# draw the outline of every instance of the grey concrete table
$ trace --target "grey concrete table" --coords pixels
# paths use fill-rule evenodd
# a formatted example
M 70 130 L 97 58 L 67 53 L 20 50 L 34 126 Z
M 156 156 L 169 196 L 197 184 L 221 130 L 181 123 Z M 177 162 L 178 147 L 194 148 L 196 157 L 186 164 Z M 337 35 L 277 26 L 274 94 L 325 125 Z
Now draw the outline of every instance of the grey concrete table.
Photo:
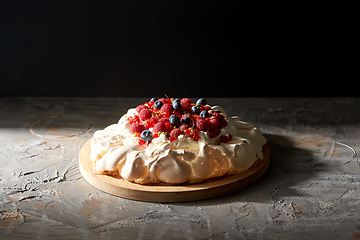
M 182 203 L 152 203 L 129 200 L 110 195 L 93 188 L 81 176 L 78 166 L 78 151 L 96 130 L 116 122 L 128 108 L 133 107 L 149 99 L 121 98 L 1 98 L 0 106 L 0 239 L 163 239 L 360 239 L 360 168 L 357 153 L 360 149 L 360 99 L 347 98 L 329 99 L 208 99 L 209 104 L 223 106 L 229 115 L 239 115 L 260 127 L 270 143 L 272 154 L 271 166 L 265 176 L 252 186 L 232 194 L 210 200 Z

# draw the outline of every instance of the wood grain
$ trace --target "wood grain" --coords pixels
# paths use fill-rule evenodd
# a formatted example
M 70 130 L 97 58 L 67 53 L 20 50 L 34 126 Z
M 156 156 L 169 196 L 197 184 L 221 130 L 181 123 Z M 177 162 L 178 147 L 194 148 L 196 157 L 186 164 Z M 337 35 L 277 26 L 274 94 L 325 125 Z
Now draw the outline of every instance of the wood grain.
M 178 185 L 144 185 L 138 184 L 119 178 L 107 175 L 103 175 L 95 174 L 93 170 L 93 165 L 90 156 L 90 139 L 83 146 L 79 153 L 79 165 L 81 174 L 88 183 L 102 191 L 118 196 L 135 200 L 154 202 L 179 202 L 192 201 L 212 198 L 228 194 L 239 190 L 252 184 L 262 177 L 270 166 L 270 149 L 267 143 L 263 150 L 264 155 L 264 159 L 256 166 L 243 173 L 218 179 L 213 181 L 198 184 Z

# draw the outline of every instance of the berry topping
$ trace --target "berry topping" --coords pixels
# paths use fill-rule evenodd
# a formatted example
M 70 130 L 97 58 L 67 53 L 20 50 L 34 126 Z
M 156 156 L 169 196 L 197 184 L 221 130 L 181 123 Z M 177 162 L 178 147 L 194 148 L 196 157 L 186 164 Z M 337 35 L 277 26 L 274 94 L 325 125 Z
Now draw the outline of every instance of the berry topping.
M 192 106 L 191 103 L 181 103 L 182 109 L 186 112 L 187 112 L 191 113 L 193 111 L 191 110 Z
M 183 131 L 192 139 L 192 140 L 197 141 L 201 138 L 198 136 L 199 132 L 199 130 L 197 129 L 189 128 Z
M 217 112 L 219 110 L 215 110 L 213 114 L 213 116 L 218 118 L 223 119 L 225 118 L 224 115 L 220 114 L 222 113 L 220 112 L 221 113 Z
M 181 130 L 184 131 L 188 128 L 189 125 L 187 124 L 182 124 L 180 127 Z
M 194 107 L 193 105 L 191 109 L 194 114 L 200 114 L 201 109 L 200 108 L 200 107 L 195 105 Z
M 133 117 L 128 117 L 128 120 L 130 124 L 137 123 L 141 122 L 140 121 L 140 119 L 138 115 L 134 115 Z
M 182 109 L 182 107 L 180 102 L 181 101 L 177 99 L 178 101 L 174 101 L 177 100 L 175 99 L 172 103 L 173 108 L 176 110 L 178 110 Z
M 142 140 L 146 141 L 150 141 L 152 139 L 152 135 L 151 131 L 147 130 L 146 130 L 142 131 L 142 132 L 140 136 Z
M 163 118 L 159 120 L 158 119 L 158 123 L 164 123 L 164 124 L 170 120 L 167 118 Z
M 168 104 L 165 104 L 161 107 L 160 112 L 161 113 L 167 113 L 171 114 L 173 111 L 173 107 L 172 105 L 167 103 Z
M 190 99 L 186 98 L 184 98 L 180 100 L 181 104 L 186 104 L 184 103 L 188 104 L 192 104 L 193 103 Z
M 163 107 L 163 102 L 159 100 L 154 103 L 154 108 L 157 109 L 161 109 L 162 105 Z
M 209 115 L 208 111 L 205 110 L 201 111 L 200 116 L 200 117 L 204 119 L 208 117 L 209 117 Z
M 181 122 L 184 124 L 190 124 L 191 122 L 191 121 L 190 117 L 186 116 L 184 116 L 183 118 L 182 116 Z
M 166 128 L 165 123 L 161 122 L 158 122 L 153 128 L 153 133 L 157 133 L 159 136 L 159 133 L 164 132 L 166 132 Z
M 196 104 L 199 105 L 206 105 L 207 103 L 206 99 L 202 98 L 201 98 L 197 100 Z
M 142 131 L 146 130 L 145 126 L 142 124 L 136 123 L 134 123 L 130 125 L 130 129 L 129 130 L 131 134 L 137 133 L 141 133 Z
M 152 128 L 157 122 L 158 121 L 154 118 L 149 118 L 151 119 L 147 119 L 145 123 L 144 123 L 147 128 Z
M 198 130 L 202 131 L 206 131 L 208 127 L 208 123 L 205 119 L 201 118 L 197 118 L 195 122 L 195 125 Z
M 227 120 L 225 119 L 223 119 L 222 122 L 222 127 L 226 127 L 228 124 Z
M 223 134 L 220 138 L 220 141 L 224 143 L 231 141 L 232 137 L 233 136 L 229 133 L 224 135 Z
M 211 125 L 209 128 L 209 137 L 212 138 L 216 137 L 217 136 L 221 133 L 221 129 L 212 127 Z
M 136 111 L 139 115 L 140 113 L 143 109 L 146 109 L 146 106 L 144 105 L 140 105 L 136 107 Z
M 207 111 L 211 110 L 211 107 L 209 105 L 205 105 L 202 107 L 204 108 L 202 109 Z
M 142 109 L 139 115 L 142 122 L 143 121 L 144 121 L 150 118 L 151 118 L 152 114 L 150 110 L 146 108 L 144 109 Z
M 173 129 L 173 127 L 171 123 L 170 122 L 166 122 L 165 125 L 166 129 L 166 133 L 170 133 Z
M 177 126 L 181 125 L 180 124 L 180 118 L 176 115 L 171 115 L 169 119 L 169 121 L 172 125 Z
M 212 116 L 209 120 L 210 127 L 211 126 L 215 128 L 221 128 L 222 124 L 222 122 L 220 118 L 213 117 Z
M 141 145 L 148 145 L 151 141 L 151 139 L 156 138 L 163 134 L 172 142 L 177 140 L 179 135 L 184 134 L 194 141 L 198 141 L 200 139 L 199 132 L 207 132 L 209 137 L 212 138 L 219 136 L 222 131 L 221 129 L 228 125 L 227 119 L 225 117 L 219 110 L 212 110 L 211 106 L 207 105 L 207 101 L 203 98 L 198 99 L 195 104 L 189 98 L 178 99 L 170 98 L 166 96 L 166 98 L 151 98 L 150 101 L 136 107 L 136 113 L 128 117 L 127 119 L 130 124 L 129 132 L 136 137 L 140 138 L 139 143 Z M 232 138 L 231 134 L 224 134 L 220 136 L 218 143 L 224 142 L 229 142 Z
M 175 137 L 176 138 L 180 135 L 182 134 L 182 130 L 178 128 L 174 129 L 170 132 L 170 137 Z

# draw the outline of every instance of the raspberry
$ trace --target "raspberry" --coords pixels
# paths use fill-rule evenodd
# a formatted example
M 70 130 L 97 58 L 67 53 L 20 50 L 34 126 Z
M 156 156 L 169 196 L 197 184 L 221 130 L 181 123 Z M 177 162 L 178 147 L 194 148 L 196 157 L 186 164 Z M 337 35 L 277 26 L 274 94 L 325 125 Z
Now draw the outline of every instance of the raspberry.
M 167 134 L 168 133 L 169 133 L 173 130 L 173 126 L 170 122 L 166 122 L 165 125 Z
M 136 123 L 134 123 L 130 125 L 130 130 L 129 130 L 131 134 L 137 133 L 141 133 L 142 131 L 146 130 L 145 126 L 142 124 Z
M 165 98 L 160 98 L 162 99 L 158 99 L 158 101 L 163 102 L 161 103 L 165 104 Z
M 181 115 L 179 116 L 181 119 L 182 111 L 183 113 L 182 109 L 180 110 L 174 110 L 173 113 L 175 115 Z
M 163 113 L 167 113 L 172 114 L 173 110 L 174 110 L 172 105 L 170 104 L 165 104 L 161 107 L 160 112 Z
M 150 110 L 145 108 L 143 109 L 142 109 L 139 115 L 141 120 L 144 121 L 150 118 L 151 118 L 152 114 Z
M 212 110 L 210 109 L 212 108 L 208 105 L 204 105 L 202 109 L 206 111 Z
M 201 118 L 197 118 L 195 122 L 195 125 L 198 130 L 202 131 L 206 131 L 208 127 L 208 123 L 205 119 Z
M 222 122 L 220 118 L 215 117 L 211 117 L 209 120 L 209 125 L 215 128 L 221 128 L 222 126 Z
M 191 103 L 181 103 L 182 109 L 186 112 L 192 113 L 192 108 L 191 110 L 192 106 Z
M 140 113 L 143 109 L 146 109 L 146 106 L 144 105 L 140 105 L 136 107 L 136 111 L 139 115 Z
M 224 143 L 231 141 L 232 137 L 232 135 L 228 133 L 228 134 L 223 135 L 220 137 L 220 141 Z
M 223 115 L 220 113 L 215 112 L 214 111 L 213 116 L 220 119 L 221 120 L 223 120 L 225 118 L 224 115 Z
M 153 129 L 153 133 L 159 134 L 160 133 L 167 133 L 167 128 L 165 124 L 166 123 L 159 122 L 156 124 L 155 125 Z
M 184 98 L 180 100 L 181 104 L 186 104 L 184 103 L 191 104 L 193 103 L 191 100 L 187 98 Z
M 182 130 L 178 128 L 174 129 L 170 132 L 170 137 L 175 137 L 176 138 L 180 135 L 182 134 Z
M 184 131 L 189 127 L 185 124 L 182 124 L 180 127 L 181 130 Z
M 228 124 L 227 120 L 225 119 L 224 119 L 220 122 L 222 122 L 222 127 L 226 127 Z
M 167 118 L 163 118 L 159 120 L 158 119 L 158 123 L 164 123 L 164 124 L 170 120 Z
M 212 138 L 213 138 L 219 135 L 221 131 L 219 128 L 215 128 L 211 126 L 209 128 L 209 137 Z

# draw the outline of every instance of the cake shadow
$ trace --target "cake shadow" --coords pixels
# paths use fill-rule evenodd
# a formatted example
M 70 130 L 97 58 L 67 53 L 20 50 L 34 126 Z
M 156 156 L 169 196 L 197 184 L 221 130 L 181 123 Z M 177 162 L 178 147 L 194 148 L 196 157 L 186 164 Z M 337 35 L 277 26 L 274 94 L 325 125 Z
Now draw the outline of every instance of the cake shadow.
M 210 199 L 191 202 L 175 203 L 181 205 L 196 205 L 200 206 L 225 204 L 232 202 L 266 202 L 270 200 L 279 200 L 285 197 L 303 196 L 303 193 L 297 190 L 297 186 L 311 178 L 322 168 L 322 163 L 319 163 L 311 150 L 299 147 L 298 146 L 298 142 L 284 135 L 268 134 L 263 134 L 267 138 L 270 146 L 271 155 L 270 160 L 270 167 L 263 177 L 251 185 L 238 191 L 222 196 Z

